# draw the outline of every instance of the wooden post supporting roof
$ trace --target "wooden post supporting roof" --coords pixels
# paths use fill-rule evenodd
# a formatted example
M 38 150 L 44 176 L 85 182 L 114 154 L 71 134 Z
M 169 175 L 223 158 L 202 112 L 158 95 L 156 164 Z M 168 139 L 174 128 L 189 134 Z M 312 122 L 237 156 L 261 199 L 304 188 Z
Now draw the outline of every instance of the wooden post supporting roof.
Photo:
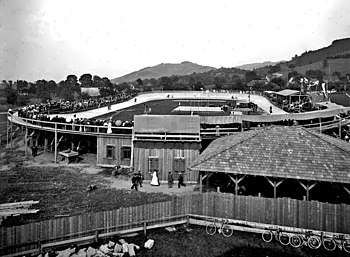
M 298 181 L 306 191 L 306 200 L 308 201 L 310 200 L 309 193 L 312 188 L 318 183 L 316 182 L 312 184 L 310 181 L 308 181 L 305 183 L 302 182 L 298 180 Z
M 201 171 L 199 172 L 200 176 L 199 178 L 200 182 L 199 180 L 200 185 L 200 189 L 199 189 L 202 194 L 203 190 L 203 181 L 206 177 L 207 180 L 206 181 L 206 187 L 208 190 L 209 186 L 209 179 L 213 174 L 214 173 L 205 172 L 205 174 L 203 177 L 203 172 Z
M 238 184 L 244 179 L 246 175 L 232 175 L 234 176 L 227 174 L 231 180 L 235 183 L 235 195 L 238 195 Z
M 274 190 L 274 198 L 277 198 L 277 188 L 284 180 L 285 179 L 280 179 L 279 182 L 277 178 L 270 179 L 266 177 L 265 177 L 268 182 L 273 186 Z
M 344 190 L 350 195 L 350 189 L 348 189 L 344 184 L 343 186 Z

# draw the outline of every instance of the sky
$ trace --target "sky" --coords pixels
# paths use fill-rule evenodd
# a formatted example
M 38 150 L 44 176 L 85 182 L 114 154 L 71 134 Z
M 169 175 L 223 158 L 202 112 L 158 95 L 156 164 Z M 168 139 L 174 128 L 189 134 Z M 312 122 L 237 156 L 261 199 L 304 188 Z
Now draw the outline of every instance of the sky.
M 33 82 L 40 79 L 62 81 L 70 74 L 80 75 L 87 73 L 112 79 L 143 68 L 163 63 L 179 63 L 185 61 L 215 67 L 233 67 L 249 63 L 287 60 L 306 51 L 315 50 L 330 45 L 333 40 L 350 37 L 350 0 L 344 0 L 197 0 L 36 0 L 0 0 L 0 80 L 17 80 L 22 79 Z

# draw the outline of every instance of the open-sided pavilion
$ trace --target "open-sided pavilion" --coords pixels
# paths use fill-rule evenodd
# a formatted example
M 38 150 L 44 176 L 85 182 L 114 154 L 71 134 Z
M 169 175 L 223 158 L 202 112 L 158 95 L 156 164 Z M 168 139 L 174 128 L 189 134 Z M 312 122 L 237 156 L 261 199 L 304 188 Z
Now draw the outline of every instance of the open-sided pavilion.
M 348 203 L 350 202 L 350 143 L 299 127 L 289 127 L 271 126 L 217 139 L 210 144 L 190 166 L 190 170 L 199 171 L 199 183 L 201 192 L 204 184 L 206 189 L 219 187 L 222 191 L 231 189 L 227 185 L 232 184 L 231 191 L 238 194 L 243 187 L 242 194 L 259 195 L 270 197 L 288 197 L 300 199 Z

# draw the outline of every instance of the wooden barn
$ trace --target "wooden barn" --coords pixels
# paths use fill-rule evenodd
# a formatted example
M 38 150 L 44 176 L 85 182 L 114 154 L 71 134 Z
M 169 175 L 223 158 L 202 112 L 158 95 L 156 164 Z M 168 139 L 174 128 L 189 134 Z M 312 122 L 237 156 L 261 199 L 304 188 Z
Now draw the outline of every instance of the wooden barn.
M 339 203 L 350 203 L 350 143 L 300 127 L 271 126 L 217 139 L 210 144 L 197 159 L 189 166 L 190 170 L 199 172 L 200 180 L 200 190 L 218 190 L 237 194 L 270 197 L 287 197 L 296 199 L 315 200 L 322 202 Z
M 141 171 L 145 180 L 151 179 L 151 174 L 154 170 L 158 170 L 159 181 L 166 181 L 169 170 L 174 174 L 176 180 L 178 175 L 182 171 L 186 182 L 198 182 L 198 172 L 194 171 L 190 171 L 186 168 L 199 156 L 201 146 L 200 129 L 200 117 L 196 115 L 192 116 L 182 115 L 139 115 L 134 117 L 133 144 L 133 166 L 135 171 Z

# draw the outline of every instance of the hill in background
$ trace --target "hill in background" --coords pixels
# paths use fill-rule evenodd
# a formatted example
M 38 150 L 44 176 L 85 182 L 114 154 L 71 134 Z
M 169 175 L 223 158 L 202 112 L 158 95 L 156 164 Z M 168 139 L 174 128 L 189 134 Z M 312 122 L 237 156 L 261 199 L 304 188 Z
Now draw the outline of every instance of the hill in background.
M 164 63 L 154 66 L 145 68 L 138 71 L 133 72 L 118 78 L 110 80 L 114 83 L 130 82 L 135 81 L 139 78 L 143 80 L 148 79 L 154 78 L 156 79 L 164 76 L 169 77 L 173 75 L 181 76 L 184 75 L 189 75 L 195 73 L 203 73 L 215 69 L 214 67 L 204 66 L 189 62 L 188 61 L 177 64 L 168 63 Z
M 245 70 L 252 70 L 268 66 L 273 66 L 279 63 L 280 62 L 276 62 L 266 61 L 267 62 L 256 63 L 246 64 L 234 67 L 237 68 Z

